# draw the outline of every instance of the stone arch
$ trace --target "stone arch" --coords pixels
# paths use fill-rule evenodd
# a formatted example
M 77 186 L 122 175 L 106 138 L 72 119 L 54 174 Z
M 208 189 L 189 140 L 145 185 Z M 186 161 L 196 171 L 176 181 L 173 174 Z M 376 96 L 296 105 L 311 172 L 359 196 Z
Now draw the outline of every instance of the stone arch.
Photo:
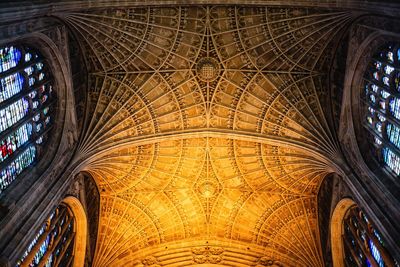
M 87 236 L 88 232 L 87 227 L 88 227 L 87 223 L 87 219 L 85 211 L 81 203 L 76 197 L 69 196 L 63 199 L 62 203 L 66 204 L 71 210 L 73 214 L 76 225 L 76 230 L 74 250 L 74 261 L 73 266 L 84 266 Z
M 332 258 L 334 267 L 345 267 L 343 259 L 344 259 L 342 236 L 343 232 L 343 220 L 347 211 L 352 207 L 356 205 L 356 204 L 352 199 L 348 198 L 344 198 L 337 204 L 334 210 L 331 220 L 330 230 L 331 234 L 331 238 Z

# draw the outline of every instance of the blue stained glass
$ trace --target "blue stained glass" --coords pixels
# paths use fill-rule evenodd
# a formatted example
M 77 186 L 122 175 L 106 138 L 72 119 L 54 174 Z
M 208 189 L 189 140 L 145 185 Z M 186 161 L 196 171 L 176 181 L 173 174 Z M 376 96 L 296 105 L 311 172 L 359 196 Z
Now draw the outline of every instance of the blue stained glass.
M 386 146 L 383 150 L 383 155 L 384 161 L 398 176 L 400 173 L 400 158 L 388 148 Z
M 373 77 L 377 80 L 381 79 L 379 77 L 379 76 L 378 72 L 374 72 L 373 75 Z
M 40 123 L 36 125 L 36 132 L 40 132 L 40 131 L 42 128 L 42 124 Z
M 44 72 L 45 68 L 44 63 L 40 61 L 39 55 L 35 50 L 28 47 L 24 47 L 23 51 L 13 46 L 0 48 L 0 101 L 1 105 L 0 112 L 0 162 L 10 164 L 0 169 L 0 193 L 27 167 L 34 162 L 36 155 L 36 146 L 29 146 L 29 141 L 35 144 L 41 144 L 46 138 L 46 136 L 33 135 L 33 132 L 42 131 L 50 121 L 50 117 L 42 114 L 45 112 L 36 110 L 41 107 L 41 103 L 47 102 L 50 96 L 51 88 L 51 84 L 44 84 L 34 88 L 38 80 L 43 81 L 48 78 L 48 73 Z M 46 109 L 46 114 L 49 110 L 50 109 Z
M 33 91 L 29 93 L 29 97 L 33 99 L 34 98 L 36 97 L 37 93 L 37 91 Z
M 378 263 L 379 267 L 384 267 L 385 265 L 383 260 L 379 252 L 379 251 L 373 243 L 372 240 L 369 240 L 369 247 L 371 251 L 373 257 L 377 263 Z
M 380 70 L 379 69 L 381 68 L 382 64 L 381 62 L 377 61 L 374 63 L 376 69 Z
M 367 224 L 369 221 L 367 217 L 366 217 L 364 213 L 362 213 L 362 217 Z
M 73 237 L 71 237 L 71 231 L 73 227 L 74 220 L 70 221 L 67 229 L 61 229 L 60 222 L 70 218 L 70 210 L 62 205 L 50 214 L 49 218 L 35 238 L 30 244 L 18 262 L 17 267 L 22 265 L 26 261 L 28 256 L 33 256 L 31 262 L 26 262 L 25 266 L 35 267 L 40 266 L 53 266 L 57 258 L 56 257 L 61 255 L 63 248 L 67 248 L 63 244 L 68 240 L 67 237 L 72 241 L 74 241 Z M 57 260 L 66 259 L 70 259 L 69 255 L 65 255 L 62 257 Z M 44 257 L 48 254 L 48 258 Z
M 24 98 L 22 98 L 1 110 L 0 111 L 0 132 L 2 132 L 10 127 L 28 114 L 29 102 Z
M 43 137 L 41 136 L 36 140 L 36 144 L 41 144 L 43 141 Z
M 34 77 L 29 77 L 28 81 L 29 79 L 29 86 L 33 86 L 34 85 L 36 80 L 35 79 Z
M 377 238 L 379 242 L 383 245 L 383 241 L 379 234 L 378 233 L 374 228 L 373 231 L 374 234 Z
M 365 231 L 361 233 L 361 238 L 364 242 L 366 240 Z
M 381 145 L 382 143 L 382 141 L 377 137 L 373 138 L 375 139 L 375 143 L 378 145 Z
M 382 124 L 379 122 L 377 122 L 375 127 L 377 127 L 375 128 L 379 131 L 377 132 L 382 132 Z
M 42 70 L 43 66 L 43 63 L 40 62 L 36 64 L 37 71 L 38 70 Z
M 40 114 L 36 114 L 33 118 L 34 123 L 35 122 L 39 121 L 40 117 Z
M 21 51 L 17 48 L 10 46 L 11 47 L 7 47 L 0 49 L 0 73 L 1 73 L 10 69 L 17 66 L 21 58 Z
M 31 75 L 33 73 L 34 69 L 33 67 L 28 67 L 23 70 L 28 74 L 26 75 Z
M 0 192 L 1 192 L 12 183 L 15 179 L 23 170 L 34 162 L 36 154 L 36 149 L 34 146 L 30 146 L 15 159 L 7 166 L 3 169 L 1 170 L 0 175 Z
M 33 248 L 37 243 L 39 239 L 43 234 L 44 233 L 46 228 L 46 224 L 44 224 L 39 230 L 35 237 L 34 238 L 28 246 L 27 250 L 26 250 L 21 258 L 17 263 L 17 266 L 20 266 L 24 259 L 28 256 L 29 252 L 31 252 Z
M 394 58 L 393 52 L 392 51 L 388 51 L 390 52 L 387 52 L 387 59 L 392 62 L 393 62 Z
M 386 118 L 382 115 L 378 113 L 378 115 L 377 115 L 379 120 L 382 122 L 386 121 Z
M 43 257 L 44 255 L 47 251 L 50 244 L 51 239 L 51 235 L 48 235 L 45 240 L 41 245 L 38 251 L 35 255 L 33 261 L 34 264 L 37 265 L 38 265 L 40 261 Z
M 23 75 L 20 73 L 15 73 L 13 74 L 5 77 L 0 80 L 0 103 L 7 99 L 8 99 L 20 92 L 23 89 L 24 79 Z
M 51 254 L 48 259 L 45 265 L 45 267 L 51 267 L 53 263 L 53 255 Z
M 33 101 L 32 103 L 32 107 L 33 109 L 37 109 L 39 105 L 39 101 Z
M 385 73 L 388 75 L 390 75 L 394 70 L 394 68 L 392 66 L 388 65 L 384 68 Z
M 389 104 L 389 109 L 391 113 L 395 118 L 400 119 L 400 99 L 396 98 L 392 98 Z
M 387 130 L 387 135 L 391 143 L 393 143 L 396 147 L 400 148 L 400 128 L 394 125 L 389 123 L 386 128 Z
M 389 83 L 389 78 L 385 76 L 385 77 L 382 78 L 383 83 L 388 86 L 390 86 Z
M 381 90 L 381 96 L 385 99 L 391 95 L 387 92 L 383 90 Z
M 400 49 L 397 50 L 397 56 L 399 62 L 400 60 Z
M 377 85 L 373 84 L 371 87 L 374 92 L 376 93 L 378 91 L 379 87 Z
M 27 62 L 31 60 L 32 58 L 32 54 L 30 53 L 26 53 L 25 56 L 25 62 Z
M 376 99 L 374 95 L 372 94 L 370 94 L 370 99 L 372 102 L 373 103 L 377 102 L 376 101 Z
M 375 113 L 375 109 L 371 107 L 368 107 L 369 112 L 373 115 Z

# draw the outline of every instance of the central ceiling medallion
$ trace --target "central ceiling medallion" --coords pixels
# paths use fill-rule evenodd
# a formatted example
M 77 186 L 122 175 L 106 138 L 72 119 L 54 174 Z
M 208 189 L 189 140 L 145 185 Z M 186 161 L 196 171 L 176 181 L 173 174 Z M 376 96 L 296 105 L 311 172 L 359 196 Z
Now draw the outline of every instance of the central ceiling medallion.
M 210 198 L 214 196 L 217 190 L 217 185 L 216 185 L 209 181 L 206 181 L 200 185 L 198 189 L 201 195 L 205 198 Z
M 219 71 L 219 66 L 218 61 L 213 58 L 207 57 L 199 60 L 196 67 L 197 76 L 202 80 L 206 82 L 210 82 L 216 79 L 218 75 Z

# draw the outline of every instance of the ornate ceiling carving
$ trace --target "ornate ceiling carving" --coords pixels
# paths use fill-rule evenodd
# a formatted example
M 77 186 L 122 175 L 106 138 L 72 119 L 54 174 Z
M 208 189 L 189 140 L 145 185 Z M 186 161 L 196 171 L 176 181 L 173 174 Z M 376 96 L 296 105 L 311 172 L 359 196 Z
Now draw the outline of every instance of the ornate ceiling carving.
M 339 156 L 338 147 L 325 117 L 322 106 L 327 93 L 327 73 L 333 40 L 351 19 L 351 14 L 343 11 L 306 8 L 200 6 L 196 7 L 160 7 L 96 9 L 59 15 L 76 33 L 85 52 L 90 72 L 86 122 L 76 161 L 95 178 L 101 193 L 101 205 L 99 233 L 94 266 L 185 266 L 203 263 L 234 266 L 322 266 L 317 227 L 316 196 L 321 180 L 336 168 L 330 159 Z

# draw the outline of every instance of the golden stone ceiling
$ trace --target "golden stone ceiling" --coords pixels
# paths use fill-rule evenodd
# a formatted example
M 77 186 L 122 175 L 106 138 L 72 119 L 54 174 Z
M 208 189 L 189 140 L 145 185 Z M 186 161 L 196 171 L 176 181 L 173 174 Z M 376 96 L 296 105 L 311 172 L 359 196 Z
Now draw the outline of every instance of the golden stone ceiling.
M 192 6 L 188 7 L 159 7 L 96 9 L 59 15 L 76 33 L 84 51 L 89 68 L 89 88 L 86 121 L 76 161 L 81 162 L 80 169 L 89 172 L 98 184 L 101 195 L 100 223 L 94 266 L 192 266 L 198 264 L 205 266 L 290 266 L 323 266 L 319 242 L 317 214 L 317 192 L 321 180 L 336 169 L 330 159 L 339 156 L 338 147 L 323 112 L 324 99 L 327 94 L 327 75 L 333 40 L 352 17 L 348 12 L 306 8 Z

